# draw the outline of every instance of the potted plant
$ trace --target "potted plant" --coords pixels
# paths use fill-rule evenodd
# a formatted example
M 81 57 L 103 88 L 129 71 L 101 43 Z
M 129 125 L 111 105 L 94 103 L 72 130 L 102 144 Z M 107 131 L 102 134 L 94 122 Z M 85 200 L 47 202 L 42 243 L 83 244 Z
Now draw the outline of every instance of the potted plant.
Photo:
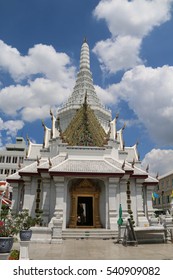
M 28 209 L 24 209 L 20 212 L 19 212 L 16 218 L 16 222 L 20 230 L 19 233 L 21 242 L 22 241 L 29 241 L 31 239 L 32 233 L 31 227 L 35 226 L 38 222 L 39 218 L 33 218 L 33 217 L 29 215 L 29 213 Z M 40 219 L 41 221 L 41 218 Z
M 9 207 L 5 205 L 3 205 L 0 214 L 0 253 L 9 253 L 13 245 L 13 236 L 19 233 L 19 229 L 16 223 L 15 218 L 11 215 Z
M 13 251 L 12 249 L 8 258 L 8 260 L 19 260 L 20 251 L 15 249 Z

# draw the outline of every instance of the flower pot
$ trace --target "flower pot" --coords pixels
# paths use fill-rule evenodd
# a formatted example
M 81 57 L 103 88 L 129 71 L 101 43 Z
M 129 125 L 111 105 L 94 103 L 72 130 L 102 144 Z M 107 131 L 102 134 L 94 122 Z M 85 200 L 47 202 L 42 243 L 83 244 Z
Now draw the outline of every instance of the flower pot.
M 13 244 L 13 237 L 0 237 L 0 253 L 9 253 L 11 251 Z
M 31 238 L 32 234 L 32 230 L 30 229 L 26 230 L 21 230 L 19 234 L 20 236 L 20 240 L 23 241 L 29 241 Z

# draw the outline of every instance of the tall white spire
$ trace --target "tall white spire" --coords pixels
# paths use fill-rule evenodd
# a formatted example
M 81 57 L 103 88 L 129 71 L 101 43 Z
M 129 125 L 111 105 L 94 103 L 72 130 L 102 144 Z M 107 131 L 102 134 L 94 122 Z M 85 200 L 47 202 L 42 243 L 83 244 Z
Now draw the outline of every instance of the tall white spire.
M 90 60 L 89 51 L 89 47 L 85 38 L 84 41 L 82 45 L 80 57 L 80 70 L 85 69 L 90 69 Z
M 65 129 L 74 115 L 77 109 L 79 109 L 84 102 L 85 96 L 86 92 L 87 94 L 87 102 L 91 107 L 94 111 L 96 115 L 106 132 L 109 130 L 109 122 L 111 119 L 111 112 L 104 107 L 101 103 L 96 93 L 93 83 L 92 74 L 90 70 L 90 53 L 88 44 L 85 38 L 84 40 L 81 48 L 80 57 L 80 66 L 75 85 L 73 91 L 71 95 L 65 104 L 58 110 L 58 114 L 61 120 L 61 126 L 62 130 L 66 130 Z

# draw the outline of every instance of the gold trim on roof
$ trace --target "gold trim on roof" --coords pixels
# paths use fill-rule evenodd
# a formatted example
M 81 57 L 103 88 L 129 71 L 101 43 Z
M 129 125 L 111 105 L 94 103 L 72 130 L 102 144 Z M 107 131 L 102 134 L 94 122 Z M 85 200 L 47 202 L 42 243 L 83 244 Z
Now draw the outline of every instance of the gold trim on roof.
M 63 133 L 63 140 L 71 146 L 96 146 L 100 147 L 105 145 L 106 143 L 107 145 L 107 135 L 94 113 L 94 112 L 87 103 L 87 98 L 85 95 L 85 100 L 83 105 L 81 107 L 76 113 L 72 120 L 66 129 Z

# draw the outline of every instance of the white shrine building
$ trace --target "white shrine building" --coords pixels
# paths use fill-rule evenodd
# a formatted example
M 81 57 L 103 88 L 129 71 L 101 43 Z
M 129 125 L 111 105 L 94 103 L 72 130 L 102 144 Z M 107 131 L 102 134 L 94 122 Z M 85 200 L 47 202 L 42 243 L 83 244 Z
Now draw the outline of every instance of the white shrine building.
M 136 226 L 149 226 L 149 217 L 153 214 L 154 210 L 152 206 L 152 193 L 155 187 L 158 183 L 157 179 L 150 177 L 148 173 L 141 168 L 141 163 L 138 156 L 137 144 L 131 147 L 125 147 L 123 137 L 123 133 L 124 127 L 118 131 L 116 126 L 117 118 L 112 119 L 111 112 L 104 107 L 97 96 L 93 83 L 90 67 L 90 60 L 89 47 L 85 39 L 81 47 L 80 61 L 80 67 L 72 94 L 67 101 L 58 111 L 55 117 L 51 111 L 52 128 L 48 128 L 43 122 L 44 132 L 44 139 L 43 144 L 34 144 L 29 139 L 28 152 L 24 164 L 17 173 L 10 175 L 7 179 L 13 187 L 13 197 L 12 206 L 13 212 L 17 212 L 21 209 L 29 209 L 30 214 L 33 215 L 41 210 L 43 211 L 42 217 L 46 226 L 51 227 L 53 223 L 53 218 L 60 217 L 62 221 L 62 230 L 90 228 L 94 229 L 98 228 L 102 228 L 106 230 L 118 230 L 119 207 L 121 203 L 123 220 L 130 216 Z

